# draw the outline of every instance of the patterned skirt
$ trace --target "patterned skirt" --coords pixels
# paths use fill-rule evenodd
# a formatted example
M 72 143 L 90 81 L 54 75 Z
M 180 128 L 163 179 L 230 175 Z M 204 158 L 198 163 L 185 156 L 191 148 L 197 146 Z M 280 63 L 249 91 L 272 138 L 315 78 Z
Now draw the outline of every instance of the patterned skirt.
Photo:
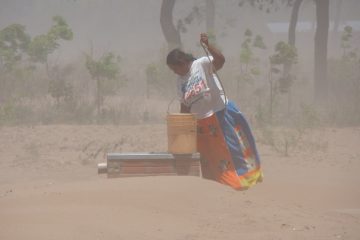
M 262 181 L 263 175 L 260 166 L 260 161 L 254 138 L 249 125 L 242 113 L 238 110 L 233 102 L 229 101 L 225 110 L 220 111 L 213 115 L 207 118 L 198 120 L 198 132 L 197 141 L 198 151 L 201 155 L 201 168 L 203 178 L 214 180 L 232 187 L 238 190 L 244 190 Z

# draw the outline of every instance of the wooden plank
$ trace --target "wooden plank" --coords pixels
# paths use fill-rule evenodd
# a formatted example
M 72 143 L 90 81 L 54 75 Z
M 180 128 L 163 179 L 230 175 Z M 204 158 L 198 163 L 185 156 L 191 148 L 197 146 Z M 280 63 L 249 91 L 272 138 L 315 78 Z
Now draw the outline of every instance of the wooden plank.
M 120 173 L 122 174 L 126 173 L 127 174 L 135 173 L 140 174 L 152 174 L 165 173 L 163 174 L 170 173 L 174 173 L 174 168 L 173 166 L 169 166 L 147 167 L 141 167 L 135 166 L 137 167 L 130 166 L 126 166 L 128 167 L 123 167 L 120 169 Z
M 114 153 L 112 154 L 108 154 L 107 163 L 107 174 L 109 178 L 118 177 L 141 176 L 181 175 L 184 176 L 188 175 L 191 176 L 201 176 L 200 165 L 200 154 L 175 155 L 167 153 Z
M 137 161 L 131 160 L 123 160 L 121 161 L 116 161 L 119 162 L 121 165 L 121 167 L 132 166 L 150 166 L 148 167 L 154 166 L 152 167 L 161 166 L 174 166 L 174 161 L 164 160 L 135 160 Z

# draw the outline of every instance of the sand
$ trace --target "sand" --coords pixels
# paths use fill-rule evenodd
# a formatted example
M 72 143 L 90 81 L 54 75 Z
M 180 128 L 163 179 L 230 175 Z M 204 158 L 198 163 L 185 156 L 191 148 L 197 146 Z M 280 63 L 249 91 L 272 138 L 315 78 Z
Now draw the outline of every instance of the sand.
M 107 152 L 127 152 L 166 151 L 166 127 L 160 124 L 155 125 L 121 126 L 87 126 L 65 125 L 0 127 L 0 239 L 8 240 L 15 239 L 87 239 L 134 239 L 138 240 L 159 239 L 176 239 L 181 240 L 204 239 L 245 239 L 249 240 L 276 239 L 326 240 L 333 239 L 360 239 L 360 128 L 330 128 L 307 130 L 286 156 L 272 147 L 264 144 L 259 134 L 257 139 L 265 177 L 263 182 L 246 191 L 236 191 L 224 185 L 198 177 L 180 176 L 162 176 L 107 179 L 105 175 L 97 175 L 97 163 L 104 162 Z

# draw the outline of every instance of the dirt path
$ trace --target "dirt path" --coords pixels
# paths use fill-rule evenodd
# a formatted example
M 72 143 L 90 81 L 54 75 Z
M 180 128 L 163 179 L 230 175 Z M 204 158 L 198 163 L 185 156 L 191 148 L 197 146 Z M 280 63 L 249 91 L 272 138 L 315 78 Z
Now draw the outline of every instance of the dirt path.
M 259 151 L 261 155 L 265 174 L 264 182 L 247 191 L 238 192 L 220 184 L 195 177 L 147 177 L 110 179 L 97 175 L 96 163 L 105 161 L 105 153 L 112 151 L 125 152 L 166 151 L 165 125 L 125 126 L 63 126 L 7 127 L 0 128 L 0 239 L 136 239 L 140 240 L 157 239 L 286 239 L 351 239 L 356 240 L 360 239 L 360 174 L 360 128 L 328 129 L 310 131 L 303 136 L 303 140 L 285 157 L 273 148 L 259 142 Z

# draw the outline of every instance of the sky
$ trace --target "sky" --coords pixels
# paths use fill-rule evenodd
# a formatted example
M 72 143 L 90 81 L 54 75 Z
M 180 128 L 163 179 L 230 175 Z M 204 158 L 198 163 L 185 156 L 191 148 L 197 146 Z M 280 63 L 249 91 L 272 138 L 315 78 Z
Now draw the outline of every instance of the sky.
M 32 36 L 44 33 L 50 28 L 52 16 L 57 15 L 63 16 L 74 32 L 74 39 L 69 42 L 62 42 L 58 52 L 54 53 L 55 57 L 61 61 L 73 61 L 92 49 L 95 55 L 101 55 L 109 51 L 113 51 L 119 55 L 126 61 L 139 64 L 145 64 L 155 60 L 163 53 L 167 46 L 160 27 L 160 14 L 161 0 L 0 0 L 0 30 L 13 22 L 25 25 L 28 33 Z M 247 6 L 240 8 L 237 0 L 228 0 L 224 1 L 215 1 L 216 12 L 215 17 L 215 25 L 218 44 L 226 57 L 237 58 L 239 54 L 244 31 L 248 28 L 256 34 L 262 35 L 271 52 L 275 43 L 280 40 L 287 41 L 287 32 L 288 20 L 291 12 L 291 8 L 284 7 L 269 14 Z M 299 16 L 297 43 L 301 57 L 311 61 L 313 54 L 313 45 L 315 14 L 315 7 L 312 1 L 304 0 Z M 188 28 L 187 32 L 181 34 L 184 48 L 195 55 L 203 54 L 198 42 L 200 33 L 206 31 L 204 14 L 200 19 L 196 19 Z M 340 26 L 351 23 L 356 31 L 360 31 L 360 1 L 348 0 L 342 2 L 340 16 Z M 173 14 L 175 21 L 186 17 L 194 6 L 198 6 L 203 15 L 205 0 L 185 0 L 176 2 Z M 331 0 L 330 18 L 332 22 L 336 14 L 337 0 Z M 338 42 L 332 43 L 330 37 L 329 52 L 340 50 Z

